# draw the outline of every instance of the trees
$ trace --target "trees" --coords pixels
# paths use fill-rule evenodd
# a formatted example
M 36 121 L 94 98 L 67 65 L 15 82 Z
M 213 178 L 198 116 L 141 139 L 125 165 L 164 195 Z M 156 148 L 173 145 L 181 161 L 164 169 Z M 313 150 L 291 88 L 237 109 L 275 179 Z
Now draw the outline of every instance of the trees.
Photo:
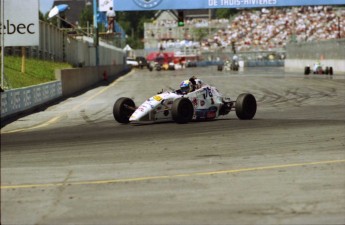
M 150 21 L 151 21 L 155 14 L 155 11 L 129 11 L 127 12 L 117 12 L 117 21 L 121 26 L 124 30 L 127 35 L 128 35 L 127 42 L 128 44 L 134 48 L 143 48 L 143 40 L 142 42 L 144 35 L 144 23 Z
M 217 9 L 216 12 L 216 18 L 224 18 L 228 19 L 232 16 L 236 14 L 238 11 L 237 9 L 231 8 L 229 9 Z
M 83 9 L 80 15 L 79 20 L 79 25 L 82 27 L 87 27 L 87 25 L 89 25 L 93 24 L 93 10 L 92 6 L 86 5 Z

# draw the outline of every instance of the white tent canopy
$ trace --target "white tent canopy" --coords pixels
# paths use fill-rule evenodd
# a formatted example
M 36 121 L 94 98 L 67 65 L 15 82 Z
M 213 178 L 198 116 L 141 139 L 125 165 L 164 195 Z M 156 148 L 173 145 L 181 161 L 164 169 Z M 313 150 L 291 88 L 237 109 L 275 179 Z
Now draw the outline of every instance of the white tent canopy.
M 132 48 L 127 44 L 124 48 L 123 50 L 126 52 L 126 56 L 128 57 L 132 57 L 133 59 L 134 55 L 134 52 Z
M 127 44 L 124 48 L 123 50 L 126 51 L 132 51 L 133 49 Z

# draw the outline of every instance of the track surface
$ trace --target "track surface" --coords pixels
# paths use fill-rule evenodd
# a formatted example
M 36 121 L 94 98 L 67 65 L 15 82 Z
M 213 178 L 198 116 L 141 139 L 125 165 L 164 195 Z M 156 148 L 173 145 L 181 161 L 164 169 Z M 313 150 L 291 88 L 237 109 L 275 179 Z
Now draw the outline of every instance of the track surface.
M 345 224 L 345 76 L 308 76 L 286 73 L 280 68 L 247 69 L 238 73 L 218 72 L 215 67 L 189 69 L 182 71 L 152 72 L 137 70 L 108 85 L 96 88 L 76 97 L 67 99 L 45 110 L 17 120 L 1 129 L 1 224 Z M 233 111 L 226 116 L 211 122 L 193 122 L 186 124 L 165 123 L 135 126 L 117 124 L 112 117 L 112 106 L 116 99 L 123 96 L 130 97 L 138 104 L 162 89 L 176 88 L 180 82 L 195 74 L 206 82 L 216 86 L 224 95 L 235 99 L 240 93 L 247 92 L 254 94 L 258 102 L 258 113 L 252 121 L 239 121 Z

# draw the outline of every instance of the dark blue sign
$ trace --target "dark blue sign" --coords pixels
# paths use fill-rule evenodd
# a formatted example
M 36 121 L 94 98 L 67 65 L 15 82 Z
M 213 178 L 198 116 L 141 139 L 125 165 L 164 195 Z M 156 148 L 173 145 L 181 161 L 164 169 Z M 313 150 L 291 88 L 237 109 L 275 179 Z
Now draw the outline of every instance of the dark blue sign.
M 295 6 L 303 6 L 326 5 L 343 5 L 345 4 L 344 0 L 282 0 L 114 0 L 114 9 L 117 11 L 131 11 L 154 10 L 173 10 L 196 9 L 231 8 L 247 8 L 270 7 Z

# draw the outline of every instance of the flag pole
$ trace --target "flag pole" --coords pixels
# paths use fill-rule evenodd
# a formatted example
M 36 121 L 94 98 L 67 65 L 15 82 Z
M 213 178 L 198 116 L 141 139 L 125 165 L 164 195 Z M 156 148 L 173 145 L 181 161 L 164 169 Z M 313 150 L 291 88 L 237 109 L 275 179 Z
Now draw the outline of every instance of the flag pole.
M 4 32 L 2 32 L 1 37 L 1 89 L 4 90 L 4 54 L 4 45 L 5 47 L 4 40 Z M 1 13 L 0 24 L 3 25 L 4 19 L 4 0 L 2 0 L 0 1 L 1 7 Z
M 94 31 L 94 45 L 96 52 L 96 66 L 100 65 L 99 64 L 99 36 L 98 32 L 97 15 L 98 8 L 97 5 L 97 0 L 93 0 L 93 15 Z

